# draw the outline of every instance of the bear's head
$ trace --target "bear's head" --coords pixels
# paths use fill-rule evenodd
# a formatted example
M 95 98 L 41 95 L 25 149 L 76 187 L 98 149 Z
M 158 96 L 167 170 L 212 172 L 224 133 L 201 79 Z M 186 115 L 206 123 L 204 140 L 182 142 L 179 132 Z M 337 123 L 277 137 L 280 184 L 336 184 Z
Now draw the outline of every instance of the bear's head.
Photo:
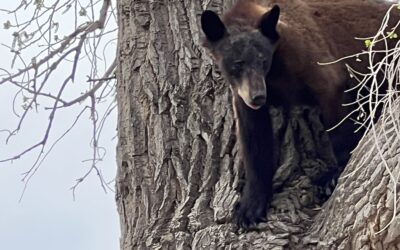
M 274 6 L 271 10 L 263 14 L 255 27 L 244 31 L 237 32 L 238 27 L 227 27 L 215 12 L 208 10 L 203 12 L 201 19 L 201 25 L 206 38 L 205 46 L 210 50 L 216 63 L 221 70 L 224 77 L 229 83 L 234 93 L 242 98 L 246 105 L 253 109 L 258 109 L 265 104 L 267 94 L 266 77 L 270 70 L 273 56 L 279 36 L 276 27 L 278 22 L 280 11 L 279 6 Z

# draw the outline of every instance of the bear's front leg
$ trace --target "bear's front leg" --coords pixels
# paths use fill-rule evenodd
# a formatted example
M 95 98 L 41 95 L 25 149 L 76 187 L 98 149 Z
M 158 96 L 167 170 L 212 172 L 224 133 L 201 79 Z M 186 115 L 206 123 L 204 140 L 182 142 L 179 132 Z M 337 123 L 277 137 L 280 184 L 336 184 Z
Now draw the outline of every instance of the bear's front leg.
M 268 107 L 266 104 L 258 110 L 253 110 L 243 106 L 237 108 L 238 118 L 239 134 L 240 150 L 241 156 L 245 170 L 245 176 L 246 182 L 240 199 L 235 206 L 233 213 L 235 223 L 241 228 L 247 230 L 257 223 L 265 221 L 268 204 L 272 197 L 273 162 L 273 134 L 271 120 Z

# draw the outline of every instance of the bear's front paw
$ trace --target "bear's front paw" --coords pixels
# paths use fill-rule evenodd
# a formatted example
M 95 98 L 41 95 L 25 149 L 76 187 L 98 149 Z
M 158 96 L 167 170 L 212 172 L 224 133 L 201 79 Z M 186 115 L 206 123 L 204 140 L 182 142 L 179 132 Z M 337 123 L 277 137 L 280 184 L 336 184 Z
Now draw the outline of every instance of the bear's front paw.
M 239 227 L 247 231 L 251 229 L 258 223 L 266 220 L 267 204 L 267 196 L 259 194 L 258 195 L 253 193 L 253 195 L 248 195 L 244 194 L 234 207 L 233 216 L 234 223 Z

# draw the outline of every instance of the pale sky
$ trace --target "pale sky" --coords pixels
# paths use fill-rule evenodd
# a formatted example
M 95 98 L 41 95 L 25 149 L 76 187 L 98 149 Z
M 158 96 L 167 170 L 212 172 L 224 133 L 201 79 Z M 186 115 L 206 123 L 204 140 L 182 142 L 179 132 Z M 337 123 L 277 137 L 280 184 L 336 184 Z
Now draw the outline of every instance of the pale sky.
M 89 163 L 81 162 L 91 157 L 91 151 L 89 146 L 91 131 L 89 115 L 86 115 L 64 140 L 57 146 L 31 180 L 21 202 L 18 202 L 25 184 L 21 180 L 22 175 L 33 163 L 35 152 L 12 163 L 0 163 L 0 250 L 7 250 L 115 250 L 119 249 L 119 239 L 120 235 L 119 222 L 115 201 L 115 194 L 109 191 L 105 194 L 95 173 L 77 188 L 75 202 L 70 188 L 75 184 L 75 180 L 83 175 L 88 169 Z M 0 132 L 0 160 L 8 157 L 31 145 L 41 137 L 49 113 L 41 111 L 37 114 L 33 113 L 29 116 L 18 137 L 14 137 L 7 146 L 5 142 L 6 134 Z M 111 180 L 115 177 L 116 169 L 115 151 L 116 143 L 116 111 L 109 118 L 104 128 L 101 144 L 107 149 L 107 156 L 99 165 L 106 179 Z M 0 86 L 0 130 L 14 128 L 18 120 L 11 109 L 15 89 L 6 84 Z M 70 125 L 78 107 L 57 116 L 53 135 L 58 136 Z M 0 43 L 10 44 L 10 34 L 2 28 L 8 17 L 0 11 Z M 0 68 L 9 68 L 11 59 L 9 52 L 5 47 L 0 46 Z M 4 1 L 1 8 L 6 9 L 15 3 Z M 58 77 L 62 77 L 62 72 L 60 72 Z

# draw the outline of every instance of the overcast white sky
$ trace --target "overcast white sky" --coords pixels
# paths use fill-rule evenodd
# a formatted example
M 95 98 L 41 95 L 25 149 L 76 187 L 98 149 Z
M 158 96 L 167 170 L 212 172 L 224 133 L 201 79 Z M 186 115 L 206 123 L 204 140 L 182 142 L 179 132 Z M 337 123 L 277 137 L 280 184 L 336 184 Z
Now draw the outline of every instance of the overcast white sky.
M 91 131 L 89 115 L 86 115 L 64 140 L 56 147 L 30 182 L 21 203 L 19 199 L 25 183 L 21 182 L 22 173 L 32 165 L 35 154 L 31 154 L 12 163 L 0 163 L 0 250 L 23 250 L 27 249 L 38 250 L 119 250 L 119 220 L 116 209 L 115 200 L 113 192 L 104 193 L 95 174 L 90 176 L 76 191 L 76 198 L 74 202 L 70 188 L 75 184 L 75 180 L 83 175 L 87 170 L 90 164 L 81 162 L 91 157 L 91 151 L 89 146 Z M 0 132 L 0 159 L 11 156 L 30 145 L 43 135 L 44 125 L 47 121 L 49 113 L 44 111 L 29 116 L 19 136 L 11 140 L 9 144 L 5 145 L 6 134 Z M 102 144 L 107 150 L 107 155 L 104 161 L 99 165 L 107 180 L 113 180 L 116 170 L 115 150 L 116 142 L 116 111 L 109 118 L 103 131 Z M 14 129 L 18 120 L 13 114 L 11 110 L 15 89 L 6 84 L 0 86 L 0 129 Z M 80 109 L 75 108 L 58 116 L 54 128 L 54 135 L 58 136 L 71 124 L 75 113 Z M 10 44 L 11 34 L 3 29 L 3 23 L 10 18 L 0 11 L 0 43 Z M 0 46 L 0 68 L 10 68 L 11 56 L 5 47 Z M 4 9 L 10 8 L 17 3 L 5 1 L 0 8 Z M 59 72 L 58 78 L 63 77 L 63 72 Z M 62 22 L 69 22 L 66 17 Z

